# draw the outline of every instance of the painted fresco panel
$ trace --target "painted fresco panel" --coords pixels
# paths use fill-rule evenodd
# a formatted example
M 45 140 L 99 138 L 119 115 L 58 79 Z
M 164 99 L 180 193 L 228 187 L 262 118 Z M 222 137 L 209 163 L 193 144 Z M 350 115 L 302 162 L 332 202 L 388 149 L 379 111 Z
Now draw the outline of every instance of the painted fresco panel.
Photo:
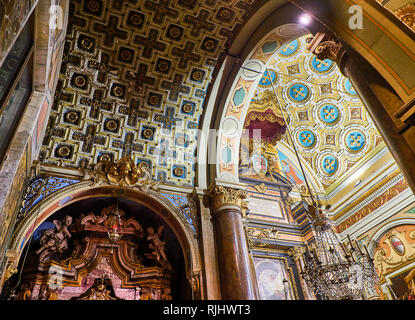
M 259 257 L 255 257 L 254 260 L 255 269 L 259 292 L 261 300 L 294 300 L 294 295 L 291 283 L 285 266 L 282 260 Z

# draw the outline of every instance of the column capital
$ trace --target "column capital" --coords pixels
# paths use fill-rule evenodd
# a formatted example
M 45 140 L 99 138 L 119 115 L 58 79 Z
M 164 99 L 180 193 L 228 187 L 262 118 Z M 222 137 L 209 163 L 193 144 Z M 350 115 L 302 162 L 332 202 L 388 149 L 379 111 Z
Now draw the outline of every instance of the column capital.
M 323 60 L 328 59 L 333 61 L 337 64 L 343 74 L 343 70 L 345 63 L 347 55 L 348 56 L 343 44 L 338 40 L 334 34 L 327 32 L 318 32 L 315 36 L 307 39 L 308 44 L 307 49 L 315 55 L 318 59 Z
M 204 205 L 212 210 L 212 213 L 216 213 L 221 207 L 228 206 L 239 207 L 242 214 L 245 215 L 246 210 L 248 207 L 248 201 L 246 200 L 248 196 L 242 185 L 226 184 L 222 184 L 217 181 L 208 188 L 204 198 Z
M 302 255 L 303 254 L 306 252 L 305 247 L 297 246 L 293 247 L 288 250 L 288 255 L 291 256 L 294 260 L 298 260 Z

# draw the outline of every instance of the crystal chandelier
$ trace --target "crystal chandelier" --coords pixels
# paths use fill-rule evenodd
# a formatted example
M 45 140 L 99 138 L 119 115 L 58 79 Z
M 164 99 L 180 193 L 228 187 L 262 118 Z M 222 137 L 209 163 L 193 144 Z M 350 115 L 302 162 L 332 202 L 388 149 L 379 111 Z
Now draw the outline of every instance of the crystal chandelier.
M 316 201 L 312 193 L 288 124 L 281 106 L 278 101 L 278 96 L 272 81 L 271 83 L 276 100 L 276 102 L 284 118 L 289 136 L 307 188 L 308 196 L 308 201 L 303 201 L 308 204 L 308 215 L 314 234 L 314 241 L 306 245 L 306 249 L 299 261 L 301 270 L 301 274 L 307 285 L 313 289 L 315 294 L 320 295 L 323 299 L 336 300 L 358 300 L 365 299 L 369 296 L 376 296 L 376 287 L 379 281 L 373 262 L 365 245 L 365 251 L 363 253 L 356 240 L 354 246 L 348 235 L 348 243 L 344 244 L 340 242 L 332 227 L 331 222 L 326 211 L 322 209 L 322 207 L 318 200 Z M 269 78 L 270 77 L 268 69 L 266 69 Z
M 373 262 L 365 246 L 363 252 L 357 242 L 352 242 L 349 236 L 347 244 L 340 242 L 331 225 L 326 212 L 320 208 L 316 211 L 314 206 L 309 205 L 309 215 L 314 233 L 314 242 L 306 246 L 306 250 L 300 259 L 301 274 L 308 286 L 312 288 L 315 294 L 320 295 L 323 299 L 336 300 L 364 300 L 369 296 L 376 295 L 376 285 L 379 280 Z

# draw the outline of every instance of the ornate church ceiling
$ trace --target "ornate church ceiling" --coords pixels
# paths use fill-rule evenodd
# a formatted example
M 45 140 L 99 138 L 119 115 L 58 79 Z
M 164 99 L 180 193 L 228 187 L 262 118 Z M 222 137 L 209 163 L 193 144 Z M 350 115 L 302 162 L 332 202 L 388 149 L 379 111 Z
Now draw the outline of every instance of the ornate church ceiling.
M 60 76 L 40 156 L 42 162 L 68 167 L 82 167 L 96 163 L 101 158 L 116 160 L 125 155 L 131 156 L 136 163 L 144 161 L 148 163 L 157 179 L 173 184 L 194 185 L 196 145 L 195 130 L 199 125 L 206 93 L 226 49 L 244 22 L 255 9 L 256 0 L 113 0 L 109 1 L 95 0 L 72 0 L 70 4 L 69 21 Z
M 378 132 L 351 84 L 349 80 L 341 74 L 334 62 L 327 60 L 321 61 L 306 50 L 308 36 L 304 36 L 285 45 L 277 51 L 271 59 L 266 72 L 259 83 L 249 108 L 248 114 L 253 110 L 258 111 L 259 108 L 276 110 L 275 113 L 279 112 L 279 108 L 275 101 L 274 88 L 278 95 L 278 102 L 284 111 L 296 147 L 303 159 L 308 163 L 324 186 L 326 188 L 352 167 L 357 162 L 377 146 L 382 140 Z M 292 146 L 291 140 L 285 135 L 282 141 L 277 143 L 276 149 L 280 143 Z

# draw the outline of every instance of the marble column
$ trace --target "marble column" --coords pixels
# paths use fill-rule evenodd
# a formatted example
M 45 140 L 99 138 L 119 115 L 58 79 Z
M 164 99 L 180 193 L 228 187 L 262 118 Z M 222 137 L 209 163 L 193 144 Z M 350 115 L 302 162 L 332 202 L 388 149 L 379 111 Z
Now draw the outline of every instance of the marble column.
M 251 300 L 258 299 L 258 292 L 253 264 L 249 255 L 248 245 L 242 222 L 242 216 L 247 204 L 245 200 L 247 197 L 246 191 L 229 187 L 215 185 L 210 191 L 207 196 L 207 203 L 211 210 L 212 221 L 213 221 L 220 282 L 221 296 L 223 300 Z
M 395 121 L 388 112 L 388 109 L 395 109 L 387 104 L 395 103 L 399 103 L 399 99 L 393 91 L 387 88 L 388 84 L 362 57 L 357 63 L 356 58 L 360 58 L 353 52 L 347 53 L 344 45 L 330 33 L 317 33 L 309 42 L 308 50 L 314 53 L 320 60 L 329 59 L 335 61 L 343 74 L 350 80 L 354 88 L 365 105 L 367 111 L 371 117 L 388 148 L 402 172 L 412 191 L 415 193 L 415 155 L 407 141 L 400 133 Z M 380 96 L 378 91 L 373 90 L 377 87 L 379 87 L 379 83 L 383 85 L 383 94 Z M 386 96 L 384 91 L 389 91 Z

